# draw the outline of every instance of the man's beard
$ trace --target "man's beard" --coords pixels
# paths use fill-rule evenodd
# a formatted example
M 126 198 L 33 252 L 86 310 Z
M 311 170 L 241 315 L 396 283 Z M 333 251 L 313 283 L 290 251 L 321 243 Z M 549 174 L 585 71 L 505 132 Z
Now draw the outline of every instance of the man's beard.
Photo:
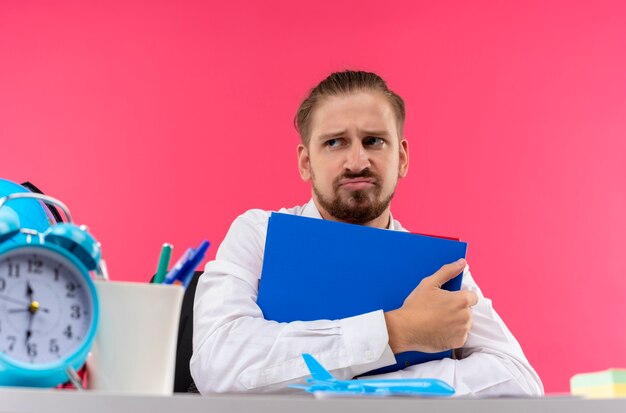
M 372 173 L 368 168 L 357 174 L 347 172 L 335 179 L 333 183 L 333 199 L 325 198 L 315 185 L 315 180 L 313 175 L 313 190 L 321 207 L 338 220 L 356 224 L 365 224 L 379 217 L 388 207 L 395 193 L 393 192 L 385 198 L 379 200 L 381 192 L 380 180 L 378 176 Z M 374 187 L 367 190 L 358 190 L 350 191 L 347 198 L 340 195 L 340 181 L 343 179 L 354 179 L 357 178 L 374 178 Z

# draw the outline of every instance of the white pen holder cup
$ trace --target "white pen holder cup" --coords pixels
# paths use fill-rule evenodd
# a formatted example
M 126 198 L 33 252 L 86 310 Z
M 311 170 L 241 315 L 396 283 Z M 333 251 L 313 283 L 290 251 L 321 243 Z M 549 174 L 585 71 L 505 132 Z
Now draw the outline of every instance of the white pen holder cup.
M 100 321 L 92 352 L 87 361 L 88 372 L 87 387 L 92 390 L 131 394 L 172 394 L 173 389 L 179 318 L 184 290 L 181 286 L 127 282 L 103 282 L 96 282 L 100 306 Z

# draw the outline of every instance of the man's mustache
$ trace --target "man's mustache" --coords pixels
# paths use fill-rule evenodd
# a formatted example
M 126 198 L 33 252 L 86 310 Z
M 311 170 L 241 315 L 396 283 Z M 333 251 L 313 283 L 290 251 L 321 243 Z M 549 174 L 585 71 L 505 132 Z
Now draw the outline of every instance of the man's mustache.
M 370 169 L 367 168 L 359 172 L 355 173 L 349 171 L 345 172 L 334 180 L 334 188 L 337 189 L 341 186 L 340 182 L 345 179 L 371 178 L 374 180 L 374 185 L 379 187 L 379 178 L 377 174 L 373 173 Z

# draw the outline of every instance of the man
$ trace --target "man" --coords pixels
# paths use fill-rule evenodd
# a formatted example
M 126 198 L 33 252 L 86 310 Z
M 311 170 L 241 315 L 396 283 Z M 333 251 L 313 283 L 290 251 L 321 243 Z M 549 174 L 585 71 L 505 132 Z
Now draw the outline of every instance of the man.
M 544 394 L 541 381 L 526 359 L 519 345 L 473 280 L 464 260 L 446 265 L 418 285 L 399 309 L 385 313 L 381 310 L 344 319 L 283 323 L 265 320 L 256 303 L 269 211 L 250 210 L 235 220 L 217 253 L 216 260 L 208 263 L 197 287 L 194 308 L 193 356 L 190 365 L 193 378 L 201 393 L 254 391 L 259 392 L 287 391 L 286 384 L 300 381 L 309 374 L 301 358 L 302 353 L 311 353 L 339 379 L 350 379 L 366 372 L 395 363 L 394 354 L 409 350 L 433 352 L 456 348 L 457 358 L 432 361 L 379 376 L 383 378 L 434 377 L 453 385 L 459 395 Z M 409 163 L 408 143 L 403 137 L 404 103 L 398 95 L 389 90 L 384 80 L 372 73 L 347 71 L 332 74 L 315 87 L 301 105 L 296 116 L 296 126 L 302 139 L 297 149 L 300 176 L 312 184 L 312 199 L 306 204 L 279 212 L 401 231 L 405 231 L 391 215 L 390 206 L 398 180 L 406 175 Z M 464 270 L 461 292 L 442 291 L 441 285 Z

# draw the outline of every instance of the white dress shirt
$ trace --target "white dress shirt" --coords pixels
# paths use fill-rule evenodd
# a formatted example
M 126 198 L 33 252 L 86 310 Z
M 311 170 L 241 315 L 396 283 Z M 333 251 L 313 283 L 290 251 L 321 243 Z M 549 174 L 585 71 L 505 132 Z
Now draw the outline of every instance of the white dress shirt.
M 194 303 L 193 354 L 190 364 L 191 373 L 197 387 L 202 394 L 218 392 L 291 392 L 285 385 L 301 381 L 310 374 L 301 357 L 301 353 L 310 353 L 338 379 L 349 379 L 364 373 L 396 362 L 388 342 L 388 336 L 383 310 L 338 320 L 299 321 L 286 323 L 265 320 L 256 302 L 263 260 L 266 233 L 270 211 L 251 210 L 236 218 L 218 251 L 215 260 L 208 263 L 198 283 Z M 448 358 L 411 366 L 402 370 L 366 378 L 438 378 L 454 386 L 457 395 L 543 395 L 543 386 L 538 376 L 525 357 L 520 346 L 493 308 L 490 300 L 484 297 L 466 266 L 461 289 L 474 291 L 480 299 L 472 309 L 473 323 L 464 347 L 456 351 L 458 360 Z M 283 210 L 279 212 L 322 219 L 312 199 L 305 205 Z M 399 222 L 391 218 L 389 229 L 404 231 Z M 298 241 L 294 239 L 294 248 L 298 248 Z

